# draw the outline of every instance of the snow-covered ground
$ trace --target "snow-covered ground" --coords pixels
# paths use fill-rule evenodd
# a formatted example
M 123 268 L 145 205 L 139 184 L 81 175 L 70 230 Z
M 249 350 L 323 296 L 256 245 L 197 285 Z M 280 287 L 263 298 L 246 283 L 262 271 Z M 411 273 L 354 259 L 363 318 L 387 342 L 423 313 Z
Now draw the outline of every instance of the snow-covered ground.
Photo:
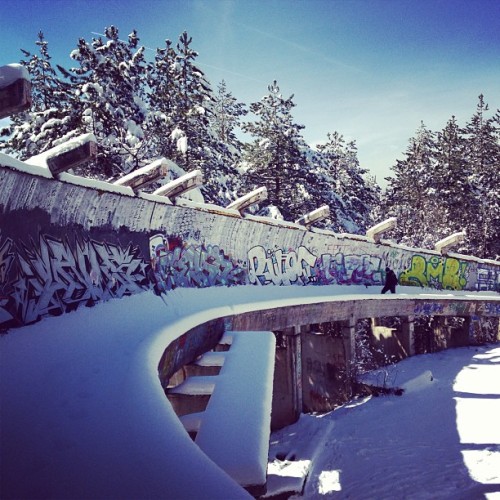
M 269 494 L 294 490 L 301 492 L 291 498 L 416 499 L 500 499 L 500 347 L 496 345 L 453 349 L 429 355 L 416 356 L 368 376 L 368 382 L 405 389 L 403 395 L 361 398 L 325 415 L 302 415 L 297 423 L 273 434 L 271 439 L 269 477 Z
M 213 318 L 239 313 L 249 309 L 323 300 L 377 298 L 385 300 L 407 297 L 421 290 L 400 288 L 396 296 L 380 296 L 378 288 L 326 286 L 322 287 L 244 287 L 208 289 L 175 289 L 164 301 L 150 292 L 104 303 L 9 332 L 0 336 L 1 498 L 242 498 L 249 496 L 192 443 L 165 397 L 158 380 L 157 365 L 165 346 L 191 327 Z M 323 417 L 303 416 L 297 424 L 272 436 L 271 453 L 295 458 L 293 466 L 301 465 L 308 473 L 303 496 L 310 498 L 334 495 L 347 498 L 478 498 L 483 491 L 500 491 L 500 407 L 500 353 L 497 347 L 462 349 L 412 358 L 392 369 L 389 380 L 406 388 L 405 395 L 359 401 Z M 270 470 L 269 489 L 289 486 L 287 477 L 274 475 Z

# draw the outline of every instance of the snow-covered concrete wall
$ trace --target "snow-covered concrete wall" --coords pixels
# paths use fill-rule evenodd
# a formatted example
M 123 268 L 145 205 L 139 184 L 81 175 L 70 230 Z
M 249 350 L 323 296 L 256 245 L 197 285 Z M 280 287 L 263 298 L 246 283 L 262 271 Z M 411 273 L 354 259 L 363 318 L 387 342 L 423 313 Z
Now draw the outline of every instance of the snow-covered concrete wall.
M 20 162 L 0 154 L 0 324 L 0 329 L 30 323 L 48 315 L 56 315 L 111 298 L 133 294 L 153 287 L 160 294 L 178 287 L 232 286 L 244 284 L 267 285 L 321 285 L 328 284 L 382 286 L 387 265 L 396 271 L 400 284 L 456 290 L 500 291 L 500 264 L 453 254 L 445 256 L 433 251 L 403 247 L 385 242 L 377 243 L 366 237 L 306 229 L 293 223 L 280 223 L 256 217 L 241 217 L 236 211 L 185 202 L 181 205 L 172 205 L 168 199 L 150 195 L 134 195 L 132 189 L 80 178 L 65 173 L 55 180 L 47 169 Z

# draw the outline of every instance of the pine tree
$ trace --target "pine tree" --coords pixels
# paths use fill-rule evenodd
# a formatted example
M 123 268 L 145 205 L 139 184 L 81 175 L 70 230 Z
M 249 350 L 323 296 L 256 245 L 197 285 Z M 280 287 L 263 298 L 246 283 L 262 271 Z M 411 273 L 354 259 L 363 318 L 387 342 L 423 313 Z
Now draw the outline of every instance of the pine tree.
M 52 66 L 51 61 L 52 57 L 49 55 L 48 44 L 41 30 L 38 34 L 38 39 L 35 43 L 39 48 L 40 55 L 32 54 L 25 50 L 21 49 L 24 55 L 29 58 L 28 62 L 24 61 L 23 63 L 28 69 L 32 86 L 32 90 L 31 94 L 32 100 L 32 111 L 44 111 L 51 108 L 56 108 L 61 105 L 61 100 L 66 101 L 67 97 L 68 86 L 57 77 L 57 73 Z
M 0 149 L 23 160 L 43 152 L 74 136 L 79 134 L 80 121 L 78 116 L 74 111 L 74 95 L 71 85 L 58 76 L 56 71 L 52 66 L 48 45 L 43 34 L 40 30 L 36 44 L 39 50 L 39 54 L 33 54 L 26 50 L 20 49 L 27 59 L 20 61 L 26 67 L 30 75 L 31 83 L 32 105 L 29 110 L 15 115 L 11 118 L 11 123 L 2 134 L 8 136 L 8 140 L 0 144 Z
M 98 153 L 97 162 L 85 173 L 102 178 L 116 177 L 143 166 L 148 159 L 148 143 L 143 126 L 148 114 L 145 102 L 145 78 L 147 65 L 144 59 L 144 47 L 138 47 L 138 38 L 135 29 L 129 36 L 127 42 L 120 40 L 118 30 L 114 25 L 104 29 L 105 39 L 95 37 L 90 44 L 85 39 L 80 39 L 76 48 L 70 56 L 79 63 L 79 67 L 71 70 L 77 90 L 81 115 L 87 132 L 91 132 L 96 136 L 98 144 Z
M 167 39 L 164 48 L 157 48 L 153 64 L 149 68 L 147 75 L 147 83 L 150 90 L 148 94 L 149 119 L 146 125 L 150 135 L 152 148 L 157 151 L 158 155 L 174 160 L 179 151 L 176 141 L 172 137 L 172 133 L 175 128 L 174 123 L 176 116 L 176 73 L 178 72 L 177 55 L 171 41 Z
M 174 155 L 174 161 L 187 170 L 199 168 L 206 174 L 204 166 L 208 151 L 205 147 L 207 142 L 207 131 L 210 125 L 209 114 L 213 97 L 210 86 L 203 73 L 194 63 L 199 54 L 191 48 L 192 38 L 184 31 L 180 36 L 177 45 L 175 85 L 173 89 L 175 101 L 172 117 L 172 121 L 175 128 L 171 136 L 178 143 L 177 151 Z
M 347 200 L 348 208 L 349 212 L 359 231 L 363 233 L 372 225 L 373 221 L 370 215 L 374 207 L 378 204 L 380 196 L 380 190 L 373 181 L 371 184 L 365 177 L 369 172 L 365 169 L 361 168 L 357 154 L 357 147 L 355 141 L 351 141 L 346 145 L 345 158 L 345 170 L 341 172 L 340 181 L 343 188 L 342 192 L 344 200 Z
M 216 191 L 216 196 L 211 195 L 212 201 L 222 205 L 226 205 L 237 197 L 237 193 L 241 186 L 241 177 L 237 168 L 241 158 L 242 144 L 235 133 L 241 128 L 241 118 L 247 114 L 246 106 L 238 101 L 227 88 L 224 80 L 218 85 L 217 92 L 214 96 L 209 115 L 210 131 L 212 153 L 210 163 L 212 164 L 211 169 L 216 175 L 212 175 L 212 184 Z
M 357 148 L 354 140 L 346 144 L 344 138 L 337 132 L 327 133 L 327 142 L 317 146 L 324 169 L 327 181 L 327 191 L 321 197 L 330 207 L 332 215 L 330 225 L 331 229 L 338 232 L 363 233 L 372 223 L 371 213 L 379 203 L 380 190 L 373 181 L 364 177 L 368 172 L 360 167 L 357 155 Z
M 214 99 L 213 110 L 213 114 L 211 118 L 211 123 L 212 129 L 219 140 L 237 152 L 242 146 L 241 141 L 236 137 L 235 130 L 241 127 L 241 118 L 247 114 L 244 104 L 237 101 L 237 100 L 227 88 L 226 83 L 223 79 L 218 85 L 217 92 Z
M 482 258 L 499 258 L 500 252 L 500 189 L 499 177 L 500 167 L 499 113 L 490 118 L 485 117 L 489 107 L 484 101 L 484 96 L 480 94 L 476 112 L 465 127 L 466 139 L 466 157 L 471 173 L 470 180 L 474 195 L 474 204 L 468 226 L 468 240 L 471 252 Z
M 233 165 L 232 156 L 235 152 L 230 150 L 211 129 L 216 99 L 204 74 L 195 64 L 198 53 L 191 48 L 192 38 L 184 31 L 180 36 L 175 50 L 170 40 L 166 40 L 166 48 L 157 50 L 154 64 L 149 74 L 148 80 L 151 90 L 149 98 L 151 117 L 148 127 L 152 130 L 151 136 L 159 154 L 172 160 L 185 171 L 201 169 L 204 179 L 202 190 L 205 201 L 225 205 L 234 199 L 236 187 L 235 182 L 237 173 Z
M 434 156 L 435 160 L 435 167 L 430 183 L 432 188 L 428 190 L 427 212 L 432 213 L 434 224 L 433 240 L 436 241 L 453 233 L 467 229 L 467 223 L 463 214 L 473 211 L 473 198 L 469 180 L 470 170 L 465 157 L 465 141 L 461 130 L 453 116 L 447 123 L 444 129 L 437 133 Z
M 266 186 L 268 191 L 268 200 L 266 206 L 272 205 L 278 208 L 286 220 L 294 220 L 300 216 L 307 193 L 307 175 L 308 165 L 304 150 L 304 141 L 301 134 L 303 126 L 294 123 L 291 112 L 294 106 L 293 95 L 286 99 L 281 95 L 276 80 L 268 88 L 269 93 L 259 101 L 250 105 L 250 111 L 257 117 L 257 121 L 244 124 L 242 128 L 246 132 L 251 134 L 255 139 L 244 147 L 243 161 L 247 168 L 244 181 L 248 190 L 261 186 Z
M 432 188 L 431 181 L 435 164 L 434 155 L 435 146 L 434 139 L 434 133 L 427 129 L 423 121 L 414 138 L 410 139 L 405 160 L 398 160 L 393 169 L 395 176 L 388 178 L 388 186 L 382 201 L 382 209 L 383 217 L 397 217 L 398 221 L 397 228 L 391 232 L 391 236 L 399 242 L 414 246 L 433 246 L 434 242 L 433 233 L 433 214 L 427 211 L 427 204 L 429 192 Z
M 316 198 L 323 200 L 330 208 L 330 219 L 327 223 L 329 228 L 336 232 L 356 232 L 359 228 L 356 227 L 351 217 L 348 213 L 348 207 L 344 198 L 345 192 L 342 185 L 341 179 L 344 168 L 345 156 L 345 145 L 343 137 L 337 132 L 327 133 L 327 140 L 324 144 L 320 144 L 316 146 L 318 152 L 317 159 L 321 165 L 320 170 L 316 175 L 319 181 L 316 185 L 321 189 Z

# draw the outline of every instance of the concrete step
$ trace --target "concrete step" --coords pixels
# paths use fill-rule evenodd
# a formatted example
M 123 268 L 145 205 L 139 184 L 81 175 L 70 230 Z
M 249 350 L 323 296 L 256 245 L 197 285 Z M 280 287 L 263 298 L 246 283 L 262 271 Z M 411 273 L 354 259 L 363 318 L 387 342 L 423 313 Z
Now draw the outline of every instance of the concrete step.
M 217 376 L 194 376 L 186 378 L 181 384 L 166 390 L 167 397 L 177 415 L 181 416 L 192 413 L 204 411 L 214 390 Z
M 223 336 L 222 337 L 219 341 L 217 346 L 213 349 L 215 350 L 213 351 L 220 352 L 228 351 L 232 345 L 233 339 L 231 332 L 224 332 Z
M 185 366 L 184 371 L 186 376 L 189 377 L 193 376 L 218 375 L 224 363 L 226 352 L 213 352 L 211 351 L 204 354 L 192 363 Z
M 260 331 L 242 332 L 238 331 L 230 333 L 225 340 L 230 347 L 220 373 L 216 378 L 216 387 L 202 417 L 195 441 L 206 454 L 235 480 L 253 494 L 263 494 L 265 489 L 270 430 L 275 353 L 275 337 L 273 333 Z

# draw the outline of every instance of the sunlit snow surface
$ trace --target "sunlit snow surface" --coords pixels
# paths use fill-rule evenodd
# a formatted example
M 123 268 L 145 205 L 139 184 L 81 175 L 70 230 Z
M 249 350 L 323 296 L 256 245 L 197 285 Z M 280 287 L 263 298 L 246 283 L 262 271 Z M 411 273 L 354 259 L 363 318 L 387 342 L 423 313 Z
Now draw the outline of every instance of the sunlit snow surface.
M 318 492 L 323 495 L 336 491 L 341 491 L 340 476 L 340 471 L 334 471 L 322 471 L 318 479 L 318 483 L 319 487 Z
M 429 355 L 415 356 L 383 370 L 369 374 L 367 382 L 385 381 L 388 386 L 405 388 L 403 396 L 385 396 L 359 399 L 325 415 L 302 415 L 298 423 L 274 433 L 271 438 L 268 497 L 280 492 L 295 492 L 291 498 L 418 499 L 486 498 L 490 500 L 500 498 L 500 347 L 496 345 L 453 349 Z M 302 470 L 302 477 L 293 476 L 288 472 Z M 303 464 L 310 464 L 306 471 Z

